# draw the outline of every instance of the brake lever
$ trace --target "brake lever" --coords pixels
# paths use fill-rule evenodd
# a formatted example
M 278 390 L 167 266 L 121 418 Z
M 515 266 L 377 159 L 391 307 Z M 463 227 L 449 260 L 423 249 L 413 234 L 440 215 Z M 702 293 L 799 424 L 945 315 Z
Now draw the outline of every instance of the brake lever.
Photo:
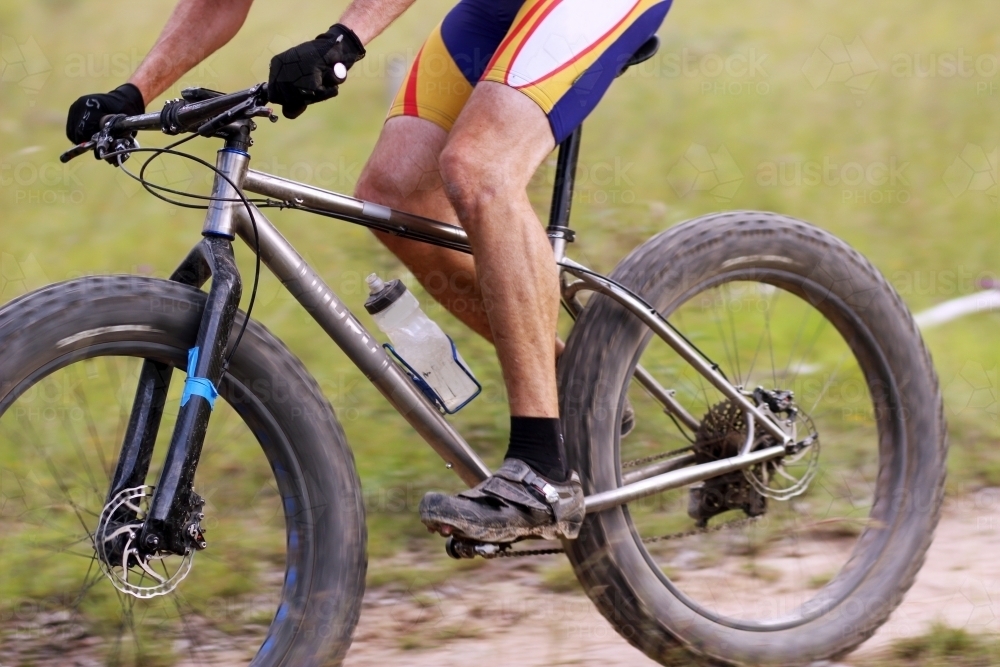
M 108 163 L 119 167 L 118 157 L 122 163 L 131 156 L 128 152 L 118 153 L 122 151 L 130 151 L 139 148 L 138 142 L 133 138 L 127 137 L 114 140 L 106 146 L 107 150 L 103 150 L 98 155 L 98 141 L 94 139 L 77 145 L 61 154 L 59 158 L 60 162 L 64 164 L 75 158 L 88 152 L 94 151 L 96 159 L 102 159 L 103 154 L 116 153 L 112 157 L 104 158 Z
M 125 114 L 117 114 L 110 117 L 105 117 L 102 129 L 95 138 L 94 154 L 96 159 L 102 159 L 114 166 L 119 166 L 130 157 L 129 151 L 140 147 L 135 139 L 135 132 L 122 137 L 117 137 L 112 134 L 117 120 L 127 118 Z
M 111 135 L 111 130 L 114 123 L 119 117 L 126 117 L 120 114 L 117 115 L 105 115 L 100 119 L 101 129 L 88 141 L 79 144 L 61 154 L 59 158 L 60 162 L 64 164 L 85 153 L 93 151 L 96 159 L 104 159 L 114 166 L 119 166 L 116 158 L 121 157 L 122 163 L 130 156 L 126 153 L 110 158 L 102 158 L 106 154 L 139 146 L 132 137 L 122 138 L 116 138 Z
M 77 157 L 94 149 L 96 145 L 96 141 L 92 139 L 77 145 L 61 154 L 59 158 L 60 162 L 64 164 Z

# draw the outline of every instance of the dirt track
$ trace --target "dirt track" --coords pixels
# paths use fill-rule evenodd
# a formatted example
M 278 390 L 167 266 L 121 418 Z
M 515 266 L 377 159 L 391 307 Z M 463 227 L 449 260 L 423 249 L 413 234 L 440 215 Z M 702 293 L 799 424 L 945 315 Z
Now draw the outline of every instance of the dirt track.
M 515 560 L 493 561 L 475 572 L 478 581 L 465 573 L 454 582 L 417 593 L 372 591 L 366 601 L 355 643 L 345 663 L 350 667 L 370 667 L 393 664 L 411 667 L 467 667 L 478 664 L 499 665 L 514 664 L 524 667 L 557 665 L 632 666 L 657 664 L 644 657 L 616 634 L 581 593 L 554 594 L 544 589 L 531 565 Z M 935 540 L 918 580 L 890 621 L 853 656 L 872 656 L 900 637 L 922 634 L 930 623 L 938 621 L 974 632 L 1000 632 L 1000 490 L 991 489 L 947 503 Z
M 475 667 L 577 665 L 603 667 L 655 665 L 617 635 L 567 577 L 564 582 L 572 592 L 554 594 L 543 585 L 543 571 L 559 564 L 560 555 L 527 559 L 505 559 L 486 562 L 472 572 L 456 566 L 454 579 L 429 587 L 417 579 L 410 590 L 393 587 L 372 588 L 366 597 L 361 620 L 346 665 L 350 667 L 401 665 L 408 667 Z M 935 540 L 916 583 L 887 624 L 851 658 L 873 656 L 899 638 L 923 633 L 935 620 L 976 633 L 1000 633 L 1000 489 L 992 489 L 948 501 Z M 0 644 L 0 667 L 11 667 L 29 662 L 37 667 L 97 667 L 102 664 L 100 642 L 68 619 L 40 613 L 23 634 L 36 639 L 19 641 L 9 634 Z M 185 667 L 203 666 L 230 667 L 247 664 L 258 644 L 247 636 L 228 636 L 192 621 L 189 625 L 198 629 L 196 657 L 179 663 Z M 178 640 L 173 650 L 180 655 L 192 655 L 187 642 Z

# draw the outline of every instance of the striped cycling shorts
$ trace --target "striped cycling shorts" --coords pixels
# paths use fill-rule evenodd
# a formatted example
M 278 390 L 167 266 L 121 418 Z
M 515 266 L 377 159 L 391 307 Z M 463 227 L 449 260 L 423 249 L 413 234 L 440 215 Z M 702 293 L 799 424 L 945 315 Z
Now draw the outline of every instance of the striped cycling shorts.
M 556 144 L 566 138 L 594 108 L 633 53 L 659 29 L 672 0 L 461 0 L 432 32 L 416 56 L 390 110 L 389 117 L 406 115 L 424 118 L 449 131 L 478 81 L 493 81 L 515 88 L 534 100 L 548 117 Z

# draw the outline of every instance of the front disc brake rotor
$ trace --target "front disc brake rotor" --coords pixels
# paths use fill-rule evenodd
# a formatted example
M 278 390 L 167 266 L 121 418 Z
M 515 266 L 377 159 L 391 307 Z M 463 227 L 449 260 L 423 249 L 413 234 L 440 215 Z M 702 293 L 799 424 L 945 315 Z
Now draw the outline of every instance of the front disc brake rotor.
M 175 589 L 191 570 L 194 550 L 190 549 L 182 556 L 167 554 L 142 554 L 138 548 L 138 538 L 148 511 L 154 488 L 147 486 L 123 489 L 107 504 L 102 512 L 93 537 L 94 546 L 101 569 L 118 590 L 134 597 L 146 599 L 168 594 Z M 129 517 L 124 522 L 120 517 Z

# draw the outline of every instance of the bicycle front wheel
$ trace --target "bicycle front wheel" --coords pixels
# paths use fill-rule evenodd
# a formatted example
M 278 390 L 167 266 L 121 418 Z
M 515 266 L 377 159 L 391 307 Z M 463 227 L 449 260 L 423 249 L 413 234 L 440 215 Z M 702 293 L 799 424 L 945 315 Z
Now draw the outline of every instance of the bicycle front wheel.
M 195 491 L 206 500 L 203 523 L 208 547 L 187 560 L 176 555 L 149 562 L 151 573 L 132 565 L 102 562 L 100 540 L 110 504 L 107 496 L 144 358 L 182 369 L 195 340 L 206 294 L 176 283 L 130 276 L 85 278 L 44 288 L 0 308 L 0 595 L 0 664 L 65 665 L 71 656 L 85 662 L 118 665 L 216 664 L 293 665 L 340 664 L 359 614 L 365 576 L 365 527 L 359 483 L 344 435 L 328 402 L 301 364 L 269 331 L 251 321 L 222 382 L 195 480 Z M 172 431 L 183 382 L 174 374 L 147 484 L 154 484 Z M 114 502 L 129 503 L 141 514 L 152 490 L 139 486 Z
M 939 515 L 945 471 L 945 428 L 936 376 L 912 317 L 888 283 L 863 257 L 836 238 L 808 224 L 775 214 L 734 211 L 690 221 L 658 235 L 625 258 L 611 276 L 639 294 L 664 315 L 761 409 L 773 412 L 804 448 L 797 454 L 589 515 L 578 540 L 566 545 L 579 579 L 599 608 L 624 637 L 652 657 L 668 665 L 681 646 L 705 658 L 734 664 L 799 665 L 843 655 L 872 634 L 899 602 L 919 571 Z M 611 298 L 594 296 L 578 320 L 560 363 L 561 404 L 568 454 L 591 494 L 672 469 L 723 459 L 777 442 L 758 425 L 750 434 L 746 415 L 636 318 Z M 635 431 L 621 439 L 617 427 L 626 395 L 635 407 Z M 672 419 L 648 392 L 650 379 L 673 394 Z

